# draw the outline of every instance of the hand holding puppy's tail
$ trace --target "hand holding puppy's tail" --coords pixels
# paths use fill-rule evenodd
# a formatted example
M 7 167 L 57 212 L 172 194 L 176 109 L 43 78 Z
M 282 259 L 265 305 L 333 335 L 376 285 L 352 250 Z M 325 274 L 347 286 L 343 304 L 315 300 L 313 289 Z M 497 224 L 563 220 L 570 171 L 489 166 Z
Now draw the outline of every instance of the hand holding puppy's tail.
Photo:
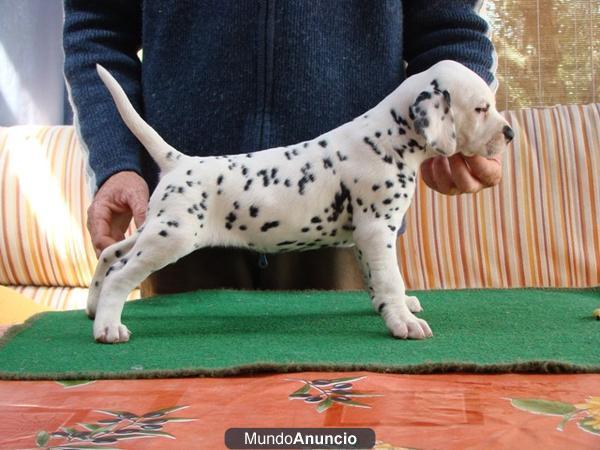
M 108 89 L 124 122 L 127 126 L 143 145 L 157 164 L 162 172 L 167 172 L 177 163 L 175 162 L 185 156 L 163 140 L 160 136 L 151 126 L 146 123 L 133 107 L 122 88 L 110 73 L 98 63 L 96 66 L 98 74 Z

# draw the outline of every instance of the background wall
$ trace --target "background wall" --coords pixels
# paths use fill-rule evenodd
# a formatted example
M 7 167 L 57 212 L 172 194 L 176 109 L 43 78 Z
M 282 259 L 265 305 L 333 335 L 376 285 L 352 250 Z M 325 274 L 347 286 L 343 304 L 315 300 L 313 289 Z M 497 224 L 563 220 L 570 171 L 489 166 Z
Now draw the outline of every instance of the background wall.
M 499 109 L 505 110 L 528 106 L 549 106 L 557 104 L 586 104 L 600 101 L 600 0 L 487 0 L 486 5 L 487 18 L 492 28 L 492 38 L 499 57 L 497 73 L 500 85 L 497 95 Z
M 62 25 L 63 19 L 62 4 L 61 0 L 0 0 L 0 126 L 7 126 L 19 124 L 33 124 L 48 125 L 63 124 L 65 120 L 65 101 L 64 82 L 62 72 L 63 59 L 62 44 Z

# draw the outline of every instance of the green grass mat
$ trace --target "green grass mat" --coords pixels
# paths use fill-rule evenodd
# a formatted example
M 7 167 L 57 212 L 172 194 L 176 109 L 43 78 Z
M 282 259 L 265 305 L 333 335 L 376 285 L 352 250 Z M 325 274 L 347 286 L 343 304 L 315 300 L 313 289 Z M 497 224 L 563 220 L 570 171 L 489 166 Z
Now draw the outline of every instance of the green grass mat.
M 469 372 L 600 372 L 600 321 L 592 319 L 592 311 L 600 306 L 599 288 L 583 290 L 474 290 L 417 292 L 425 311 L 418 315 L 427 320 L 435 333 L 433 338 L 421 341 L 397 340 L 389 335 L 382 320 L 372 309 L 367 294 L 360 292 L 322 292 L 206 291 L 157 297 L 127 304 L 124 311 L 124 321 L 133 333 L 130 343 L 114 345 L 96 344 L 92 337 L 92 323 L 82 311 L 42 313 L 23 325 L 10 330 L 0 346 L 0 379 L 57 379 L 138 378 L 184 376 L 220 376 L 264 372 L 280 372 L 306 370 L 365 370 L 402 373 Z

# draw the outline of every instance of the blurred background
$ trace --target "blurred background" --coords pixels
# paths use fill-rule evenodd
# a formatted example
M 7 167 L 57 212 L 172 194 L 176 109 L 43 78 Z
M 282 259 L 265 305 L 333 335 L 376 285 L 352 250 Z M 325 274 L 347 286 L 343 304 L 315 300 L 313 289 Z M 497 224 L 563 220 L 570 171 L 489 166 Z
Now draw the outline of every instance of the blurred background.
M 600 96 L 600 0 L 487 0 L 481 12 L 490 23 L 492 36 L 498 55 L 497 73 L 500 84 L 497 94 L 498 110 L 517 109 L 521 107 L 598 103 Z M 72 119 L 62 75 L 62 45 L 61 40 L 63 15 L 61 0 L 0 0 L 2 14 L 0 18 L 0 126 L 24 124 L 49 125 L 70 124 Z

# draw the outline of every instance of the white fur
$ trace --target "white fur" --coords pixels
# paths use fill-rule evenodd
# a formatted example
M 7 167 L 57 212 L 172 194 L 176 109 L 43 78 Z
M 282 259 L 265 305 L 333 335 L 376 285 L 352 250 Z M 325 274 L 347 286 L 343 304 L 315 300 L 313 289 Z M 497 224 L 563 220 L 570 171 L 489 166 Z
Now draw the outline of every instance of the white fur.
M 201 247 L 214 246 L 243 247 L 266 253 L 308 249 L 326 246 L 355 246 L 375 309 L 380 312 L 392 335 L 399 338 L 423 339 L 432 336 L 428 323 L 412 314 L 421 310 L 418 299 L 406 295 L 396 256 L 396 234 L 413 194 L 419 166 L 426 159 L 439 154 L 449 155 L 456 151 L 489 156 L 501 151 L 507 146 L 501 130 L 508 124 L 495 110 L 493 94 L 481 78 L 457 62 L 443 61 L 424 72 L 411 77 L 366 114 L 308 142 L 260 151 L 252 154 L 215 157 L 189 157 L 171 147 L 138 115 L 115 80 L 99 65 L 97 71 L 109 89 L 124 120 L 161 167 L 161 179 L 150 200 L 146 221 L 135 235 L 103 250 L 91 285 L 87 310 L 94 320 L 94 336 L 97 341 L 111 343 L 128 341 L 130 333 L 120 321 L 123 305 L 128 293 L 153 272 Z M 476 112 L 475 108 L 488 105 L 488 113 Z

